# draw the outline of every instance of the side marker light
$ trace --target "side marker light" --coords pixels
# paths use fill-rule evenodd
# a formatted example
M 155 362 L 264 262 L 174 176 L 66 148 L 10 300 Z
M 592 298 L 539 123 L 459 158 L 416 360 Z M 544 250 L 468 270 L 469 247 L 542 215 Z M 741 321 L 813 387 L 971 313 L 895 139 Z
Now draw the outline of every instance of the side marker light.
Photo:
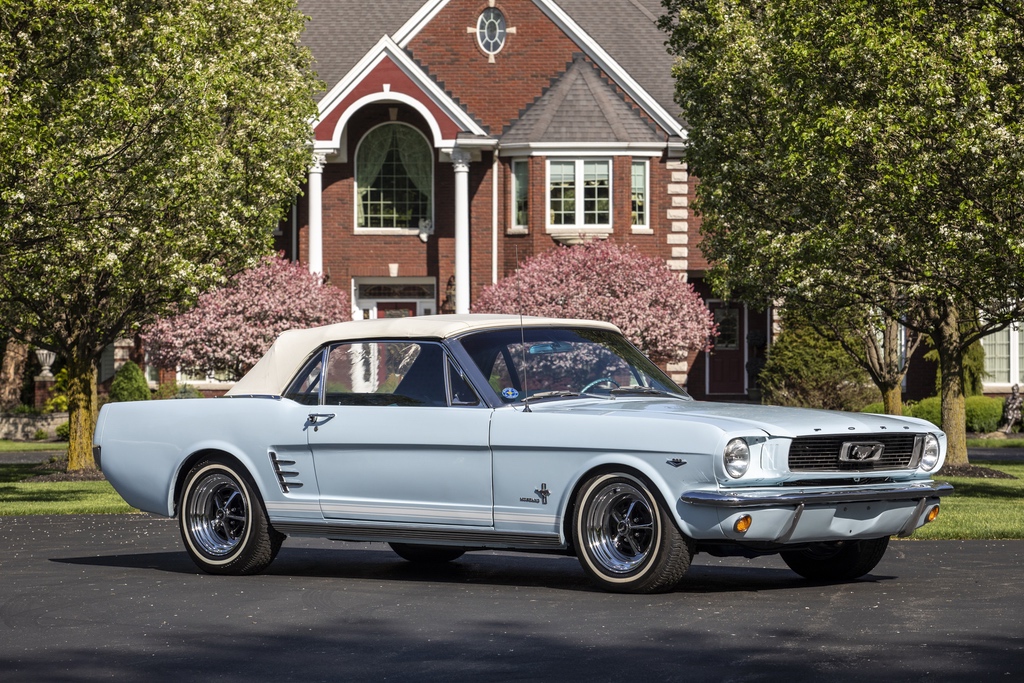
M 750 515 L 743 515 L 735 522 L 734 526 L 734 530 L 739 533 L 746 533 L 749 529 L 752 523 L 752 519 Z
M 934 521 L 938 517 L 939 513 L 939 505 L 934 505 L 929 511 L 926 516 L 926 523 Z

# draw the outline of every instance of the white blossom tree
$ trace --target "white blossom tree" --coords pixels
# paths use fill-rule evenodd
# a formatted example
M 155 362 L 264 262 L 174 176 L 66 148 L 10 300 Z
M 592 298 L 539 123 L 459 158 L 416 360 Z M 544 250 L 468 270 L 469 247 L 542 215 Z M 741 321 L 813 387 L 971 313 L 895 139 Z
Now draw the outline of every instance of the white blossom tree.
M 292 0 L 4 0 L 0 12 L 0 255 L 0 315 L 17 334 L 62 355 L 69 375 L 70 469 L 93 467 L 91 440 L 95 416 L 95 364 L 105 346 L 196 296 L 270 252 L 272 230 L 298 189 L 311 157 L 307 146 L 317 84 L 310 68 L 310 54 L 297 43 L 305 22 Z
M 931 339 L 938 353 L 941 376 L 942 422 L 949 439 L 949 465 L 967 466 L 962 358 L 973 342 L 1024 317 L 1024 93 L 1018 82 L 1024 67 L 1024 5 L 1018 0 L 994 3 L 965 0 L 882 0 L 822 3 L 815 0 L 665 0 L 668 15 L 661 21 L 676 56 L 677 100 L 690 127 L 687 155 L 692 171 L 701 178 L 696 207 L 703 218 L 703 251 L 715 265 L 710 276 L 718 292 L 756 303 L 776 301 L 814 313 L 831 313 L 836 317 L 884 314 L 888 330 L 897 322 Z

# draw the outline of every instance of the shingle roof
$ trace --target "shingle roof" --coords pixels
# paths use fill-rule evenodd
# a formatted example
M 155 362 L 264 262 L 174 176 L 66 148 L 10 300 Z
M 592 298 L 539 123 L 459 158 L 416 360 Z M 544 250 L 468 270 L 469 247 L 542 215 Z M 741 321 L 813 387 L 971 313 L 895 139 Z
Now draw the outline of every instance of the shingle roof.
M 675 82 L 671 74 L 674 58 L 669 54 L 665 45 L 668 36 L 657 28 L 656 21 L 665 12 L 660 0 L 555 0 L 557 4 L 597 43 L 637 81 L 670 114 L 678 116 L 680 110 L 674 99 Z
M 560 7 L 671 115 L 678 115 L 680 109 L 674 102 L 674 80 L 671 74 L 673 59 L 665 48 L 666 36 L 654 24 L 663 11 L 659 0 L 554 0 Z M 311 17 L 301 42 L 311 49 L 315 59 L 314 68 L 328 90 L 341 80 L 384 35 L 392 36 L 425 4 L 427 0 L 298 0 L 299 11 Z
M 599 71 L 579 54 L 570 66 L 541 97 L 537 99 L 501 137 L 502 144 L 528 143 L 619 142 L 662 142 L 661 138 L 650 124 L 617 93 L 613 86 L 602 78 Z
M 341 80 L 384 35 L 393 35 L 425 4 L 425 0 L 381 0 L 368 2 L 364 0 L 298 0 L 299 12 L 310 17 L 301 40 L 302 44 L 310 49 L 315 59 L 314 68 L 328 90 Z

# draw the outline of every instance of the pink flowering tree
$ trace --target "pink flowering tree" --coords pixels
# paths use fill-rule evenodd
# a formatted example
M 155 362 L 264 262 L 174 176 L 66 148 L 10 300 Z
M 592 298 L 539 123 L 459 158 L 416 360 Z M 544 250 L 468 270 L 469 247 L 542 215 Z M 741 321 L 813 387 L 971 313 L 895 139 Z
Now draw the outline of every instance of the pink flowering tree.
M 504 313 L 601 320 L 616 324 L 628 339 L 658 363 L 684 360 L 690 351 L 707 349 L 715 328 L 712 315 L 694 289 L 670 270 L 664 262 L 644 255 L 631 245 L 619 245 L 609 241 L 591 241 L 583 244 L 546 251 L 524 262 L 516 273 L 486 288 L 477 299 L 473 308 L 475 312 Z
M 349 296 L 342 290 L 322 283 L 320 276 L 309 273 L 307 266 L 275 257 L 265 259 L 258 267 L 239 273 L 224 286 L 200 296 L 197 305 L 172 317 L 161 318 L 143 332 L 143 336 L 151 363 L 198 374 L 210 373 L 230 379 L 238 379 L 259 360 L 279 334 L 288 329 L 318 326 L 351 319 Z

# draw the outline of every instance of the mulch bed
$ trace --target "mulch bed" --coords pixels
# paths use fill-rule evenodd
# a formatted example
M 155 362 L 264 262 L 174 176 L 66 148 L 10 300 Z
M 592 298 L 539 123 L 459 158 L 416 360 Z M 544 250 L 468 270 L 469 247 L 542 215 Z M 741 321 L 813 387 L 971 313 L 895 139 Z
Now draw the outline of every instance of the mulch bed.
M 68 462 L 66 458 L 50 460 L 42 463 L 34 468 L 39 474 L 24 480 L 28 482 L 86 481 L 101 481 L 106 479 L 100 470 L 94 468 L 72 471 L 67 471 Z
M 945 465 L 935 476 L 948 476 L 989 479 L 1016 479 L 1016 477 L 1008 473 L 984 467 L 972 465 L 956 466 Z

